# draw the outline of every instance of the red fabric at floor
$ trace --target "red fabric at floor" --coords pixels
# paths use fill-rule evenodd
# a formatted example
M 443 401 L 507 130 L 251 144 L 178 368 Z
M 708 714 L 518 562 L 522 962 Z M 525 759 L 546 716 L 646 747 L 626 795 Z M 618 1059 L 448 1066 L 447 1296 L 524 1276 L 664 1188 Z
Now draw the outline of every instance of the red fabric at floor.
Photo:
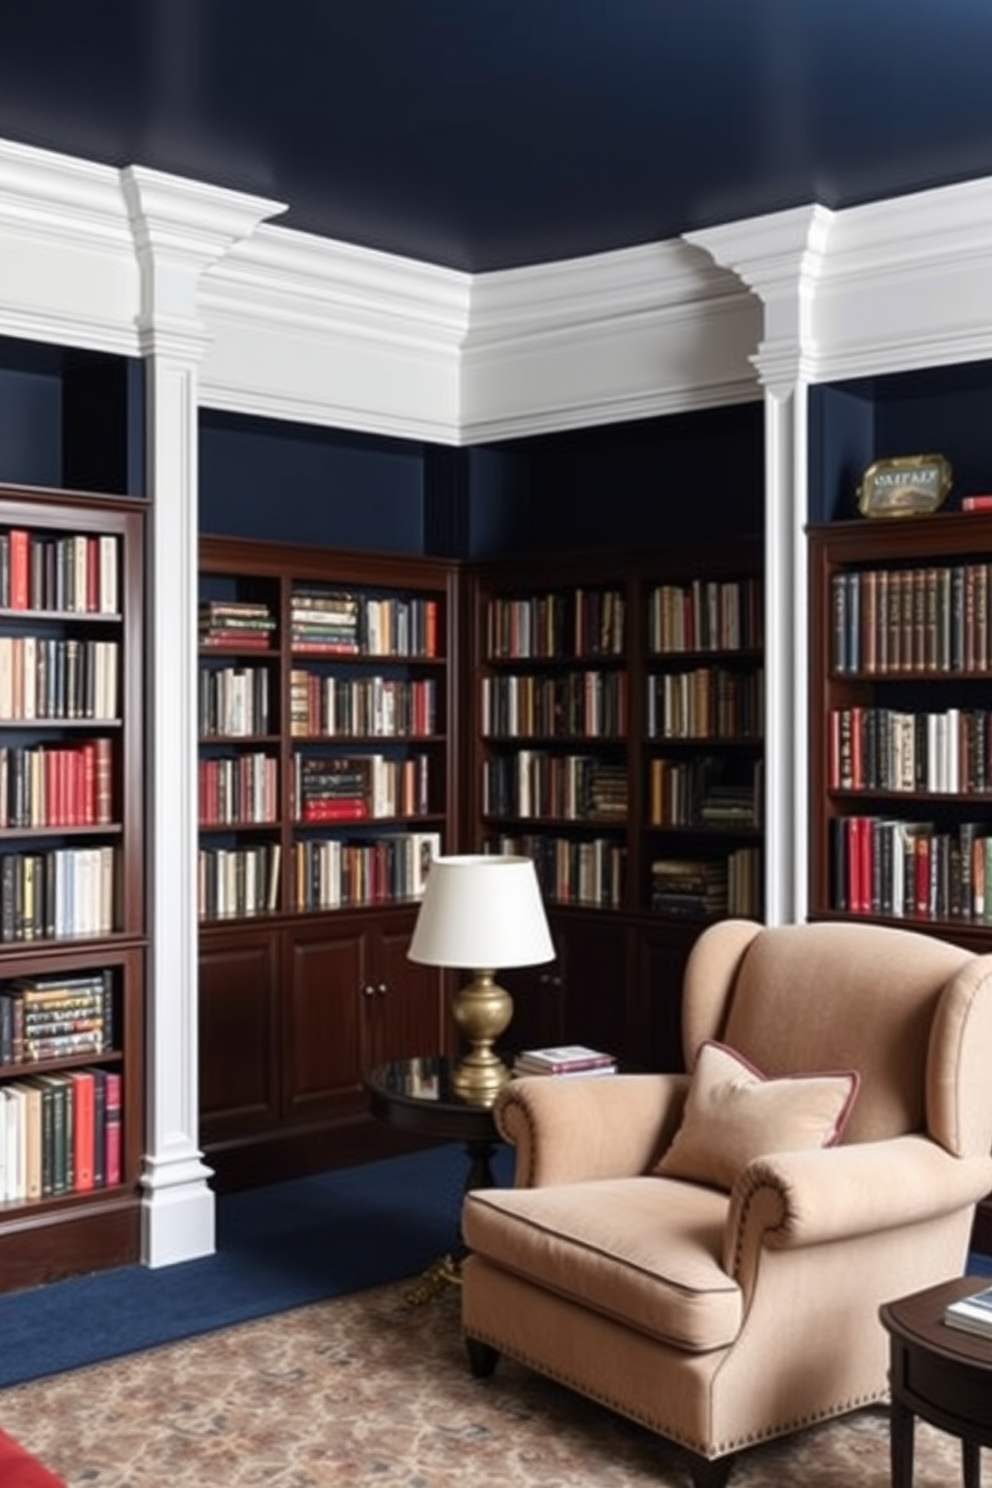
M 0 1430 L 0 1485 L 4 1488 L 65 1488 L 64 1480 L 57 1477 L 34 1458 L 15 1441 Z

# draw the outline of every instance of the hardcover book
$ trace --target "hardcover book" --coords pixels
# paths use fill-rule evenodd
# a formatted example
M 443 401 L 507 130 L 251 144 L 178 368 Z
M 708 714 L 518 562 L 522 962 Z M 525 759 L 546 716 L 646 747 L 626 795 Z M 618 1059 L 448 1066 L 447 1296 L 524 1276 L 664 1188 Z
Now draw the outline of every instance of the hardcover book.
M 947 1305 L 944 1312 L 944 1322 L 950 1326 L 969 1332 L 992 1338 L 992 1284 L 974 1292 Z

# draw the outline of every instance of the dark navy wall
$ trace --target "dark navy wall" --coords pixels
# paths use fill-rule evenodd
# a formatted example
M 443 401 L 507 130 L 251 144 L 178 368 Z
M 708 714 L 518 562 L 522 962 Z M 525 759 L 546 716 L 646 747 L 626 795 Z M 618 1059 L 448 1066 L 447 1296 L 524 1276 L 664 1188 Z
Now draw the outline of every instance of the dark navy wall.
M 144 369 L 139 360 L 0 337 L 0 480 L 11 483 L 127 495 L 143 495 L 145 476 Z
M 656 545 L 675 538 L 689 540 L 761 532 L 764 507 L 763 404 L 753 403 L 515 441 L 472 451 L 470 557 L 479 558 L 519 553 L 582 550 L 603 546 L 624 548 L 643 543 Z
M 848 381 L 809 390 L 810 516 L 812 520 L 835 520 L 857 516 L 857 489 L 864 471 L 874 459 L 935 453 L 946 455 L 951 464 L 954 478 L 946 509 L 958 508 L 964 494 L 992 491 L 992 362 L 978 363 Z
M 424 455 L 420 444 L 311 428 L 289 423 L 206 412 L 200 420 L 200 530 L 207 533 L 320 544 L 381 551 L 422 552 L 424 540 Z
M 760 403 L 465 449 L 450 449 L 219 413 L 202 413 L 200 431 L 200 527 L 203 532 L 475 559 L 643 543 L 761 531 L 763 520 L 763 415 Z

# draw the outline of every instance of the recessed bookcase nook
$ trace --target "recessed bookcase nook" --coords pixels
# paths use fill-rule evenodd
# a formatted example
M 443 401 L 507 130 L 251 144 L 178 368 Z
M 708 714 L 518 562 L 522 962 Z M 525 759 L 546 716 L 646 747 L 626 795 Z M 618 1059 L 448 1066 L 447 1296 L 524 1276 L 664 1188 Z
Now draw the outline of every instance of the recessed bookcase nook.
M 137 1184 L 143 1145 L 144 982 L 145 938 L 142 749 L 143 584 L 144 512 L 134 500 L 28 488 L 0 487 L 0 1011 L 0 1268 L 15 1286 L 73 1271 L 137 1258 Z
M 992 950 L 992 767 L 989 688 L 992 675 L 992 513 L 962 511 L 963 496 L 992 491 L 992 462 L 986 437 L 992 412 L 992 364 L 984 362 L 826 385 L 811 392 L 811 522 L 808 533 L 810 596 L 810 820 L 809 915 L 816 919 L 869 918 L 918 929 L 984 953 Z M 863 471 L 876 458 L 936 452 L 948 457 L 955 476 L 946 509 L 924 518 L 867 519 L 856 516 L 856 489 Z M 976 1220 L 975 1243 L 987 1250 L 992 1244 L 992 1204 L 985 1201 Z
M 295 865 L 308 842 L 437 834 L 445 851 L 472 851 L 529 836 L 551 891 L 547 902 L 558 957 L 551 965 L 500 974 L 515 996 L 512 1047 L 577 1040 L 612 1050 L 644 1067 L 681 1068 L 680 995 L 683 963 L 709 909 L 697 900 L 668 914 L 652 904 L 652 863 L 685 858 L 717 880 L 734 854 L 746 855 L 757 894 L 760 829 L 761 404 L 455 451 L 206 411 L 201 417 L 202 600 L 256 636 L 201 649 L 205 854 L 253 852 L 257 913 L 200 919 L 201 1130 L 219 1184 L 251 1183 L 381 1150 L 381 1132 L 369 1130 L 361 1077 L 374 1061 L 453 1048 L 444 979 L 406 959 L 415 901 L 307 908 L 296 901 Z M 292 593 L 319 628 L 322 601 L 423 598 L 432 602 L 437 656 L 385 663 L 359 651 L 307 654 L 292 645 Z M 521 605 L 534 612 L 550 594 L 554 622 L 580 641 L 555 644 L 550 655 L 493 655 L 485 625 L 508 624 Z M 531 751 L 532 789 L 573 795 L 596 790 L 599 821 L 563 808 L 524 817 L 496 796 L 519 786 L 521 751 Z M 392 738 L 350 731 L 368 708 L 385 705 L 411 721 Z M 394 784 L 416 806 L 412 815 L 372 815 L 377 783 Z M 649 629 L 652 608 L 679 608 L 691 625 L 676 638 Z M 654 824 L 646 817 L 652 769 L 674 776 Z M 556 856 L 576 860 L 566 869 L 571 895 L 555 895 L 546 864 Z M 507 731 L 510 710 L 533 709 L 533 730 L 517 739 Z M 235 737 L 218 737 L 221 706 L 236 710 Z M 349 605 L 338 601 L 334 622 L 349 639 Z M 665 682 L 695 714 L 664 706 Z M 344 819 L 350 792 L 363 796 L 358 821 Z M 310 801 L 307 822 L 297 820 L 296 802 Z

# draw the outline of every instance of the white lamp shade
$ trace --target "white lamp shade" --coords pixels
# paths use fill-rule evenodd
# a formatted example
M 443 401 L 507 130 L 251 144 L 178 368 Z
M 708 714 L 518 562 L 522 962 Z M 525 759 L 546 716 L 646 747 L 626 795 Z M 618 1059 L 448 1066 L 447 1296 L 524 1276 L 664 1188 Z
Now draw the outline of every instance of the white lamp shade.
M 432 965 L 491 970 L 508 967 L 539 964 L 554 960 L 555 954 L 533 861 L 526 856 L 454 855 L 437 857 L 430 863 L 424 895 L 408 953 L 409 960 Z

